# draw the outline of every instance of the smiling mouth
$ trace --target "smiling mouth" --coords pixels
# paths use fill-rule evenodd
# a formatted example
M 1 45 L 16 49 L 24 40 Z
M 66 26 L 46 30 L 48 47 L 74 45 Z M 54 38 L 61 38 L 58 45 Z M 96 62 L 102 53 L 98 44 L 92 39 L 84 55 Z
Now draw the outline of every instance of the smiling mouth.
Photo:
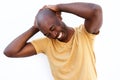
M 60 32 L 57 38 L 60 39 L 62 36 L 62 32 Z

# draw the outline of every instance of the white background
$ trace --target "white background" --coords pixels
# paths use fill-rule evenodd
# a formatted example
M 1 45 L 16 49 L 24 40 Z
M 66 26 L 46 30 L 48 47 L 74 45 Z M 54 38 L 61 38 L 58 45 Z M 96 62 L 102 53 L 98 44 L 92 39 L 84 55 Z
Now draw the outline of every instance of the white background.
M 120 42 L 119 43 L 120 39 L 119 37 L 120 31 L 119 32 L 120 23 L 120 13 L 119 9 L 120 5 L 118 1 L 116 0 L 0 0 L 0 80 L 53 80 L 52 73 L 51 75 L 49 64 L 46 56 L 42 54 L 34 56 L 23 58 L 9 58 L 5 56 L 4 57 L 3 51 L 6 46 L 15 38 L 20 34 L 27 30 L 28 29 L 33 25 L 34 19 L 35 16 L 38 10 L 44 6 L 44 5 L 61 3 L 72 2 L 80 1 L 97 3 L 98 4 L 102 6 L 103 10 L 103 23 L 102 27 L 100 31 L 100 34 L 96 37 L 95 46 L 96 60 L 97 60 L 96 64 L 98 75 L 98 80 L 120 80 L 119 73 L 120 75 L 120 55 L 119 57 L 120 51 L 120 46 L 119 48 Z M 68 14 L 63 13 L 63 21 L 67 24 L 71 26 L 75 26 L 80 24 L 83 23 L 83 20 L 75 16 Z M 34 36 L 31 40 L 43 36 L 40 32 Z

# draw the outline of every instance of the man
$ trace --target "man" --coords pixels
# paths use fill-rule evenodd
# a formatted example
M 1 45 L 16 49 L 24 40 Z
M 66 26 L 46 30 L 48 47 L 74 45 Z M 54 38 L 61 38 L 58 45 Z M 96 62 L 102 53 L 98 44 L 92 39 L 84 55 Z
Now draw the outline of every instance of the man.
M 95 58 L 93 49 L 93 45 L 95 36 L 99 33 L 99 30 L 102 24 L 102 10 L 100 6 L 96 4 L 79 2 L 77 3 L 78 2 L 74 3 L 68 3 L 64 4 L 50 5 L 46 6 L 40 10 L 36 16 L 34 26 L 19 36 L 9 44 L 6 48 L 4 52 L 5 55 L 9 57 L 25 57 L 35 55 L 38 53 L 44 53 L 48 58 L 54 79 L 57 80 L 96 80 L 97 78 L 97 76 L 95 66 Z M 74 14 L 85 19 L 84 24 L 79 25 L 81 26 L 75 28 L 67 26 L 62 20 L 61 13 L 60 15 L 61 12 L 65 12 Z M 28 42 L 29 39 L 35 34 L 40 31 L 47 37 L 34 40 L 32 42 Z

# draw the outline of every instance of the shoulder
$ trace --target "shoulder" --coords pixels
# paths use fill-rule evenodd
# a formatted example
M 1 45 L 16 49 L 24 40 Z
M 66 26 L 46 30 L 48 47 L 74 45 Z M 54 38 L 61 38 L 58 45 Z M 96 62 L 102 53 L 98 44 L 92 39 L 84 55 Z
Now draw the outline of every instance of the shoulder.
M 33 46 L 42 46 L 40 47 L 47 45 L 48 45 L 51 40 L 49 38 L 45 37 L 41 38 L 39 38 L 32 41 L 31 42 Z
M 96 34 L 93 34 L 88 32 L 86 29 L 84 24 L 80 24 L 79 26 L 75 27 L 75 31 L 77 34 L 81 34 L 81 35 L 90 37 L 94 37 L 100 33 Z
M 31 43 L 35 49 L 37 53 L 42 53 L 40 52 L 44 53 L 48 46 L 51 40 L 49 38 L 45 37 L 46 38 L 39 38 L 32 41 L 31 42 Z

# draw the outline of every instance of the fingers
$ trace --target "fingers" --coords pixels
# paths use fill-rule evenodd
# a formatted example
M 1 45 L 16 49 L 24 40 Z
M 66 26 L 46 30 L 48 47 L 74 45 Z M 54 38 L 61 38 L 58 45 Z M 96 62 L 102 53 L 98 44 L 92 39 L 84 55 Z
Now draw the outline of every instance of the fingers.
M 61 11 L 58 9 L 57 5 L 45 5 L 44 8 L 47 8 L 55 12 L 56 12 L 57 15 L 61 15 Z
M 46 5 L 45 7 L 50 9 L 56 12 L 59 12 L 59 10 L 56 5 Z
M 44 5 L 40 10 L 47 8 L 53 11 L 58 12 L 59 12 L 59 10 L 56 5 Z

